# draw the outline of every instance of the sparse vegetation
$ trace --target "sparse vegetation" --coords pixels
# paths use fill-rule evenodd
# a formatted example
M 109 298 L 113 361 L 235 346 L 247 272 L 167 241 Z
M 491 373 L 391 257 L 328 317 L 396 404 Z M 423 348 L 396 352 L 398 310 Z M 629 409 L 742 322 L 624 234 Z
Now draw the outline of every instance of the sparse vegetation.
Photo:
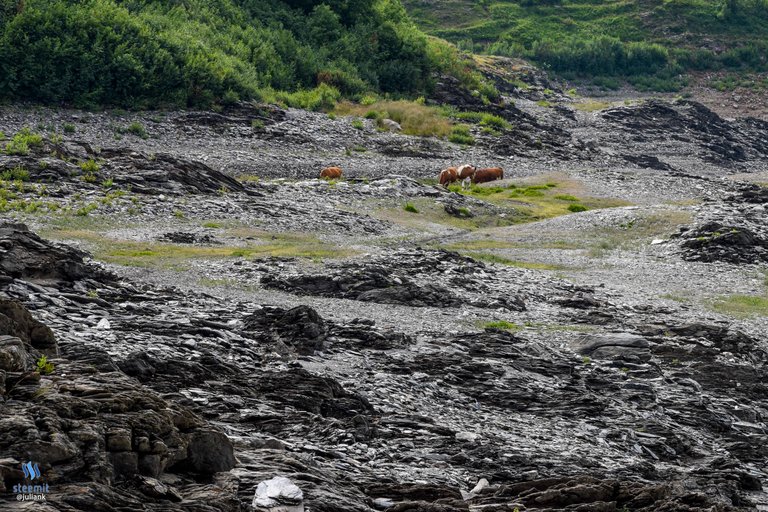
M 716 300 L 712 305 L 713 309 L 718 312 L 738 317 L 763 316 L 768 316 L 768 296 L 736 295 L 732 295 Z
M 80 163 L 79 166 L 85 175 L 94 175 L 99 172 L 100 167 L 98 163 L 92 158 L 87 160 Z
M 569 212 L 574 212 L 574 213 L 587 211 L 588 209 L 587 207 L 581 204 L 569 204 L 567 208 Z
M 411 203 L 406 203 L 403 208 L 404 211 L 412 213 L 419 213 L 419 210 Z
M 29 181 L 30 177 L 29 171 L 23 167 L 17 166 L 15 168 L 3 171 L 0 175 L 0 179 L 7 181 L 16 181 L 16 180 L 24 182 Z
M 36 368 L 38 373 L 42 375 L 48 375 L 54 372 L 55 368 L 53 363 L 49 362 L 46 355 L 42 355 L 36 362 Z
M 451 131 L 451 121 L 445 117 L 440 109 L 423 105 L 414 101 L 398 100 L 400 101 L 378 101 L 369 105 L 354 104 L 350 102 L 341 102 L 335 109 L 336 115 L 353 115 L 373 120 L 380 126 L 383 119 L 390 119 L 398 123 L 402 128 L 402 133 L 408 135 L 446 137 Z
M 502 320 L 497 320 L 499 321 L 494 321 L 483 324 L 483 329 L 495 329 L 513 331 L 519 330 L 522 328 L 515 323 Z
M 42 146 L 43 142 L 42 136 L 33 132 L 28 128 L 25 127 L 20 130 L 10 141 L 5 144 L 5 153 L 9 155 L 25 156 L 30 153 L 31 148 L 36 148 Z
M 452 128 L 450 135 L 447 139 L 451 142 L 464 145 L 474 145 L 474 139 L 470 133 L 469 126 L 465 125 L 457 125 Z

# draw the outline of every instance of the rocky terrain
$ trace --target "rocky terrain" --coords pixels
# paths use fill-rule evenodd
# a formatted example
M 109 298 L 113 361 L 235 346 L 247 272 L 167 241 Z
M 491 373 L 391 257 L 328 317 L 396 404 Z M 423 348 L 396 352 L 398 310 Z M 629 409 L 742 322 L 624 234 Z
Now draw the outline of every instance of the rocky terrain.
M 694 101 L 638 101 L 585 111 L 577 100 L 531 78 L 531 87 L 518 89 L 497 78 L 508 101 L 491 108 L 513 126 L 495 134 L 473 128 L 477 143 L 470 147 L 376 130 L 370 121 L 360 130 L 347 118 L 245 103 L 220 112 L 106 113 L 3 107 L 0 128 L 9 137 L 23 128 L 62 134 L 33 141 L 27 154 L 0 155 L 0 392 L 0 509 L 82 511 L 514 511 L 699 511 L 768 510 L 768 316 L 768 195 L 762 185 L 768 160 L 768 124 L 758 119 L 724 119 Z M 458 193 L 433 185 L 439 168 L 464 162 L 505 167 L 505 179 Z M 36 462 L 49 488 L 45 502 L 15 501 L 14 485 L 27 483 L 21 463 Z M 445 85 L 433 99 L 469 110 L 476 100 Z M 314 179 L 322 166 L 333 164 L 345 169 L 345 179 L 334 183 Z

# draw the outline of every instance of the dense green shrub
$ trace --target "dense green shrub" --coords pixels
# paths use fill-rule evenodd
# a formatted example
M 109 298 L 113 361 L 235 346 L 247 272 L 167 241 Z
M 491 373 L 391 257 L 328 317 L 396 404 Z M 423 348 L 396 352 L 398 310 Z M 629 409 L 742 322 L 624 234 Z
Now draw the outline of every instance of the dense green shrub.
M 277 98 L 295 106 L 323 109 L 340 94 L 350 97 L 372 91 L 409 94 L 430 90 L 433 71 L 453 72 L 465 82 L 480 87 L 483 82 L 459 63 L 459 56 L 431 41 L 411 24 L 399 0 L 186 0 L 182 3 L 153 0 L 26 0 L 22 3 L 0 0 L 0 99 L 20 99 L 53 103 L 68 102 L 80 105 L 111 104 L 138 108 L 162 106 L 207 106 L 214 102 L 229 103 L 281 91 L 299 94 Z

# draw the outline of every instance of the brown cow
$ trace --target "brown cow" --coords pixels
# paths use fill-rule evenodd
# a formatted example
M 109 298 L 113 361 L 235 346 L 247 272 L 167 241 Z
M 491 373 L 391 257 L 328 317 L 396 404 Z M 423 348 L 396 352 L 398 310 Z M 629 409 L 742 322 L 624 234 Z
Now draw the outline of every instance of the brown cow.
M 320 174 L 320 178 L 331 179 L 331 180 L 336 179 L 340 179 L 342 176 L 342 172 L 341 168 L 337 167 L 329 167 L 322 169 Z
M 477 169 L 472 177 L 472 183 L 483 183 L 501 179 L 503 179 L 503 170 L 500 168 L 485 168 L 483 169 Z
M 447 187 L 451 183 L 457 181 L 458 177 L 456 168 L 452 167 L 448 167 L 440 172 L 438 180 L 440 185 Z
M 460 166 L 457 170 L 458 180 L 463 180 L 467 178 L 471 178 L 475 172 L 477 167 L 467 164 Z

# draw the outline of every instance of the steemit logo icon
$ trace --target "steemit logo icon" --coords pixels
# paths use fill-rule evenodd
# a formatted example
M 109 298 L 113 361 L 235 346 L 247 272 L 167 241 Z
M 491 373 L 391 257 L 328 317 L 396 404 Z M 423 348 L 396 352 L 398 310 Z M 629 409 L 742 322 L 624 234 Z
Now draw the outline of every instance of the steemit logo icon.
M 24 475 L 26 479 L 33 480 L 40 478 L 42 474 L 37 463 L 27 462 L 21 464 Z

